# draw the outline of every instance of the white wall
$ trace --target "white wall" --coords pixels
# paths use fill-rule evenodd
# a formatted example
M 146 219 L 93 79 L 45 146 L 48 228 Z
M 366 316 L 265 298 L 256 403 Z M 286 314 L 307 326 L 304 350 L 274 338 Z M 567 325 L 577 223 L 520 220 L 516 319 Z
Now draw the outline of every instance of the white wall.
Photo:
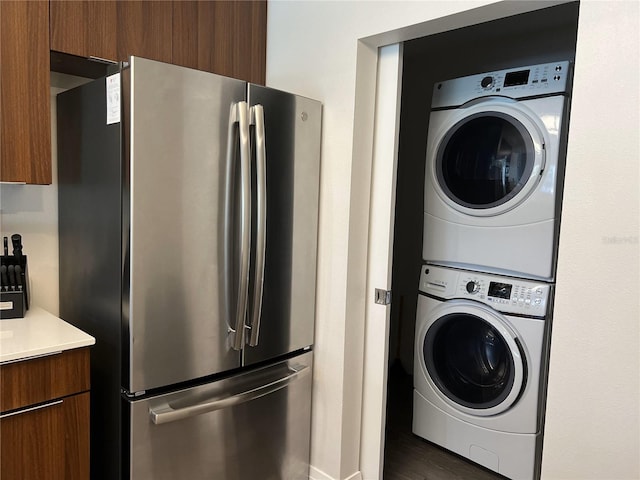
M 638 259 L 638 54 L 638 2 L 596 2 L 585 0 L 581 6 L 576 89 L 573 107 L 567 178 L 558 281 L 558 292 L 552 352 L 551 376 L 543 469 L 545 478 L 638 478 L 638 469 Z M 268 15 L 267 84 L 319 99 L 324 103 L 319 269 L 312 445 L 312 474 L 317 480 L 359 478 L 358 461 L 361 375 L 363 319 L 348 315 L 350 302 L 371 301 L 353 297 L 365 289 L 348 289 L 349 239 L 365 210 L 352 203 L 361 172 L 366 182 L 370 174 L 352 161 L 359 145 L 354 145 L 356 86 L 357 39 L 416 24 L 489 2 L 297 2 L 271 1 Z M 628 102 L 616 92 L 617 103 L 607 104 L 606 86 L 620 80 L 636 97 Z M 407 38 L 405 28 L 401 35 L 389 34 L 389 43 Z M 604 124 L 615 136 L 597 135 Z M 602 165 L 619 165 L 603 174 Z M 501 4 L 506 9 L 522 1 Z M 614 243 L 609 238 L 619 238 L 628 243 Z M 602 277 L 610 282 L 606 287 L 599 284 Z M 409 30 L 420 33 L 420 24 Z M 600 66 L 616 65 L 617 71 Z M 601 124 L 595 111 L 605 120 Z M 612 186 L 603 189 L 602 181 Z
M 640 381 L 639 239 L 640 85 L 640 2 L 621 2 L 586 2 L 580 8 L 574 83 L 560 243 L 555 312 L 553 328 L 543 467 L 543 478 L 574 479 L 640 479 L 639 385 Z

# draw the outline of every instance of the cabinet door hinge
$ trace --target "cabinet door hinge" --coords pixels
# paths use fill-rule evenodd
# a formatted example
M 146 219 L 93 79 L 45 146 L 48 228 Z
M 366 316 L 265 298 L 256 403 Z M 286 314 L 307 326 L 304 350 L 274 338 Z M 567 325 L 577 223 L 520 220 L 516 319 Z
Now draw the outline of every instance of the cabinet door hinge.
M 375 291 L 375 299 L 374 299 L 376 304 L 384 305 L 388 305 L 391 304 L 391 290 L 388 290 L 376 288 Z

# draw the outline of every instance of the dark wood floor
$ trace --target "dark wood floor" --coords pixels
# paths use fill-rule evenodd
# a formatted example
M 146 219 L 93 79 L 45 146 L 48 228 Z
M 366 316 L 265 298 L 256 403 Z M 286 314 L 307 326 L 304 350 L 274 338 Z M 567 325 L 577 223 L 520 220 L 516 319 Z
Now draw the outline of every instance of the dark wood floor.
M 483 468 L 422 439 L 411 432 L 412 412 L 412 377 L 406 374 L 401 366 L 395 365 L 390 371 L 385 450 L 384 471 L 383 476 L 384 480 L 504 480 L 504 477 Z

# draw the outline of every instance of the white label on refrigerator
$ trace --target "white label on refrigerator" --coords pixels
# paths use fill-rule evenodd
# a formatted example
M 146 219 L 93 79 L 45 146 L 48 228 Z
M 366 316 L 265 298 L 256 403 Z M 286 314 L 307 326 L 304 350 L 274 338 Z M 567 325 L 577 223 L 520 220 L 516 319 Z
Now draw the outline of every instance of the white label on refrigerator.
M 121 109 L 120 94 L 120 73 L 116 73 L 106 78 L 106 92 L 107 114 L 106 124 L 108 125 L 120 122 L 120 113 Z

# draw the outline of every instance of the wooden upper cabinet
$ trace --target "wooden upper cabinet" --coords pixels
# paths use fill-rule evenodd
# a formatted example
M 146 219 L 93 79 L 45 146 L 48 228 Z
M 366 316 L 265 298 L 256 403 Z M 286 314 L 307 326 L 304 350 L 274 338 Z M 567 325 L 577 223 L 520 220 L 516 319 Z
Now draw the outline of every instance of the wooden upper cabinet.
M 144 0 L 142 1 L 117 1 L 117 10 L 118 29 L 117 34 L 117 52 L 119 60 L 123 60 L 133 55 L 170 63 L 172 55 L 172 1 Z
M 267 1 L 173 1 L 173 63 L 261 84 L 265 84 Z
M 204 0 L 146 1 L 84 1 L 51 0 L 51 50 L 88 58 L 94 57 L 116 61 L 125 60 L 130 54 L 208 71 L 261 84 L 265 83 L 267 1 L 208 1 Z
M 202 37 L 206 37 L 199 32 L 198 24 L 200 18 L 205 19 L 206 15 L 211 9 L 209 5 L 199 5 L 202 2 L 186 0 L 173 2 L 172 31 L 172 63 L 183 66 L 196 69 L 210 71 L 209 64 L 209 60 L 205 61 L 204 49 L 199 49 L 199 41 L 206 43 L 207 39 Z
M 51 50 L 89 58 L 94 57 L 115 61 L 126 60 L 130 54 L 166 62 L 171 62 L 172 1 L 81 1 L 51 0 Z
M 267 1 L 236 1 L 84 0 L 78 1 L 56 0 L 47 1 L 0 0 L 0 181 L 39 184 L 51 184 L 50 50 L 87 58 L 94 57 L 115 61 L 124 60 L 132 55 L 183 65 L 261 84 L 265 83 Z
M 30 2 L 1 0 L 0 6 L 0 181 L 42 184 L 50 184 L 52 180 L 51 171 L 50 82 L 49 65 L 49 39 L 48 35 L 49 11 L 48 2 Z
M 50 7 L 50 24 L 51 50 L 62 52 L 83 57 L 95 57 L 114 61 L 118 60 L 116 31 L 117 21 L 116 1 L 83 1 L 51 0 Z

